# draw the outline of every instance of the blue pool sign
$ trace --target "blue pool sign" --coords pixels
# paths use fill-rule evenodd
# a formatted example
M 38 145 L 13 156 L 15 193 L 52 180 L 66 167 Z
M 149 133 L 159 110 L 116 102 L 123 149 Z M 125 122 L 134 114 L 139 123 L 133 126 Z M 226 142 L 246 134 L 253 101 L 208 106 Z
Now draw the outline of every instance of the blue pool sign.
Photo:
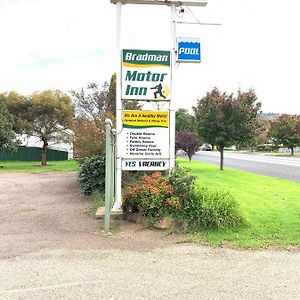
M 197 38 L 177 37 L 177 62 L 201 62 L 200 40 L 199 38 L 198 38 Z

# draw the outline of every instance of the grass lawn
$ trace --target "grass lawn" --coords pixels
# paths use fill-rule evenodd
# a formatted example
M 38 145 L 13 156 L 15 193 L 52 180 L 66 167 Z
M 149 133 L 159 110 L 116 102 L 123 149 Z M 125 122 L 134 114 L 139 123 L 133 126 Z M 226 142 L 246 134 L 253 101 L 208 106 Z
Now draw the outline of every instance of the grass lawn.
M 74 160 L 69 160 L 67 161 L 49 161 L 47 166 L 43 167 L 41 167 L 40 162 L 36 161 L 37 162 L 11 161 L 0 161 L 0 173 L 11 172 L 27 172 L 31 173 L 46 172 L 58 172 L 77 171 L 78 169 L 78 165 L 76 161 Z
M 251 173 L 227 168 L 223 171 L 219 171 L 218 166 L 213 165 L 196 161 L 189 162 L 188 160 L 179 158 L 177 161 L 180 165 L 191 169 L 193 175 L 197 176 L 197 182 L 214 189 L 220 189 L 230 191 L 239 203 L 242 211 L 248 222 L 248 226 L 234 230 L 203 231 L 189 236 L 186 241 L 205 242 L 214 245 L 227 245 L 239 248 L 257 248 L 271 246 L 279 246 L 283 247 L 294 246 L 300 246 L 300 184 L 295 182 Z

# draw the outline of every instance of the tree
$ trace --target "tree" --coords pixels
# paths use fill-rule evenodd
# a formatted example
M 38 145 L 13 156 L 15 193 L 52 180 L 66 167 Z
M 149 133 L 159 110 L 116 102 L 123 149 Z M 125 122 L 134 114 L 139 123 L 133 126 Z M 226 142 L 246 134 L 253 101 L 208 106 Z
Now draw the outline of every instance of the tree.
M 266 119 L 260 118 L 258 118 L 257 121 L 258 122 L 258 126 L 256 132 L 256 133 L 251 141 L 250 140 L 251 151 L 253 151 L 253 148 L 259 145 L 263 145 L 268 143 L 270 139 L 270 138 L 268 135 L 268 134 L 270 127 L 270 121 Z
M 281 143 L 285 147 L 291 149 L 291 155 L 295 154 L 294 153 L 294 147 L 300 146 L 300 115 L 291 115 L 283 114 L 277 119 L 271 122 L 271 126 L 269 131 L 269 135 L 273 141 L 276 146 L 279 146 Z
M 16 150 L 18 144 L 15 133 L 13 130 L 13 119 L 7 108 L 3 99 L 3 97 L 1 101 L 1 96 L 0 99 L 0 150 L 5 150 L 11 152 Z
M 28 111 L 28 119 L 31 125 L 27 133 L 36 136 L 43 142 L 41 160 L 41 165 L 46 166 L 46 157 L 48 144 L 49 140 L 62 141 L 70 140 L 70 133 L 66 130 L 70 129 L 74 114 L 74 108 L 70 97 L 62 92 L 57 90 L 55 91 L 49 90 L 33 94 L 30 100 L 30 105 Z
M 14 92 L 9 93 L 6 97 L 7 106 L 14 118 L 16 125 L 16 132 L 38 137 L 43 142 L 41 158 L 41 165 L 44 166 L 46 165 L 48 143 L 50 140 L 61 141 L 65 141 L 70 139 L 70 134 L 67 133 L 66 129 L 70 128 L 74 113 L 74 108 L 70 97 L 59 90 L 55 91 L 48 90 L 39 93 L 35 93 L 27 97 L 21 96 Z
M 12 91 L 7 94 L 2 94 L 4 100 L 6 104 L 8 110 L 12 116 L 13 118 L 13 127 L 14 131 L 18 134 L 25 134 L 30 130 L 31 124 L 31 120 L 29 116 L 30 97 L 26 97 L 17 93 L 13 91 Z
M 89 83 L 86 89 L 81 89 L 78 91 L 72 90 L 71 93 L 76 109 L 76 117 L 84 117 L 95 120 L 96 118 L 105 114 L 108 114 L 115 117 L 116 115 L 116 74 L 113 74 L 111 78 L 110 83 L 106 82 L 100 87 L 97 83 Z M 121 104 L 123 109 L 140 109 L 142 105 L 139 105 L 138 101 L 133 100 L 131 101 L 125 101 Z
M 99 155 L 104 152 L 105 144 L 105 125 L 104 123 L 106 118 L 110 118 L 114 123 L 116 110 L 115 102 L 116 92 L 116 77 L 113 73 L 110 83 L 111 84 L 105 83 L 100 88 L 98 84 L 92 83 L 88 84 L 87 88 L 79 91 L 71 91 L 76 109 L 76 116 L 73 124 L 74 136 L 73 144 L 74 146 L 74 155 L 78 158 L 90 157 L 94 155 Z
M 104 143 L 105 141 L 103 133 L 105 132 L 105 119 L 107 118 L 111 119 L 114 124 L 116 116 L 116 74 L 113 74 L 111 78 L 110 83 L 106 82 L 101 87 L 93 82 L 89 84 L 86 89 L 82 89 L 79 91 L 70 91 L 76 108 L 76 117 L 74 123 L 74 152 L 76 157 L 81 158 L 102 154 L 104 150 Z M 142 108 L 137 101 L 124 101 L 122 104 L 124 109 L 128 109 L 133 110 Z
M 195 130 L 195 120 L 194 116 L 188 113 L 188 110 L 181 108 L 179 108 L 176 112 L 176 120 L 175 124 L 176 128 L 176 132 L 183 131 L 181 130 L 186 130 L 194 132 Z
M 105 119 L 98 118 L 94 121 L 83 117 L 77 117 L 74 121 L 73 129 L 74 131 L 74 138 L 73 143 L 74 149 L 74 153 L 77 158 L 82 158 L 91 157 L 95 155 L 100 155 L 104 153 L 105 145 L 105 124 L 104 126 Z
M 237 143 L 242 143 L 251 140 L 254 134 L 254 130 L 257 126 L 256 120 L 257 114 L 260 109 L 260 103 L 256 103 L 256 94 L 251 90 L 245 93 L 239 91 L 237 97 L 232 94 L 221 93 L 217 88 L 215 88 L 207 93 L 206 96 L 198 100 L 197 106 L 193 108 L 195 113 L 196 125 L 200 139 L 206 142 L 217 146 L 217 148 L 220 153 L 220 170 L 223 170 L 224 154 L 224 147 L 228 147 Z
M 184 151 L 187 156 L 188 156 L 190 161 L 191 161 L 192 157 L 199 149 L 201 143 L 193 132 L 186 130 L 182 130 L 178 132 L 177 131 L 176 136 L 175 147 L 177 151 L 176 152 L 180 149 Z
M 16 133 L 39 137 L 38 138 L 43 142 L 41 158 L 41 165 L 44 166 L 47 164 L 47 150 L 49 141 L 70 141 L 72 137 L 72 133 L 67 129 L 70 129 L 74 118 L 74 107 L 71 99 L 69 96 L 58 90 L 49 90 L 41 92 L 37 92 L 27 97 L 20 95 L 15 92 L 11 92 L 2 96 L 6 104 L 9 111 L 13 117 L 14 121 L 14 129 Z
M 250 89 L 246 92 L 242 92 L 241 90 L 238 90 L 237 97 L 233 98 L 234 110 L 234 114 L 236 141 L 237 145 L 250 144 L 251 146 L 259 134 L 260 130 L 260 125 L 257 117 L 259 110 L 260 112 L 261 104 L 257 102 L 257 97 L 255 91 Z
M 76 117 L 84 117 L 90 120 L 95 120 L 99 114 L 102 114 L 109 111 L 109 105 L 107 102 L 107 96 L 109 88 L 108 84 L 106 83 L 102 86 L 101 90 L 98 85 L 94 83 L 89 83 L 86 89 L 81 89 L 80 91 L 76 91 L 72 90 L 71 93 L 76 109 Z

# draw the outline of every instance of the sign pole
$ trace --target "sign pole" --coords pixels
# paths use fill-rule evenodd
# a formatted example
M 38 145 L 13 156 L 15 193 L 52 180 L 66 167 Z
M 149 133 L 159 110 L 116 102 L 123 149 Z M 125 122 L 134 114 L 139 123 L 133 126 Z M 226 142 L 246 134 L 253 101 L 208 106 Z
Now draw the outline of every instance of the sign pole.
M 171 46 L 172 52 L 171 50 L 172 56 L 171 54 L 172 60 L 172 72 L 171 97 L 171 101 L 169 102 L 170 118 L 170 156 L 169 154 L 170 162 L 170 170 L 174 168 L 175 166 L 175 112 L 174 107 L 175 99 L 175 87 L 176 83 L 175 78 L 176 78 L 175 74 L 176 70 L 176 9 L 175 4 L 171 4 Z
M 112 183 L 112 174 L 111 170 L 112 154 L 111 133 L 111 131 L 112 123 L 110 119 L 106 119 L 105 121 L 106 147 L 106 151 L 105 176 L 105 215 L 104 228 L 104 232 L 107 234 L 109 231 L 109 224 L 111 207 L 112 195 L 111 187 Z
M 122 172 L 120 150 L 121 148 L 119 135 L 122 129 L 122 111 L 121 88 L 121 31 L 122 9 L 122 2 L 117 0 L 116 7 L 117 12 L 116 35 L 116 54 L 117 60 L 116 58 L 117 63 L 116 72 L 116 132 L 117 130 L 116 139 L 116 175 L 115 182 L 116 180 L 115 191 L 115 203 L 112 210 L 115 211 L 121 210 L 122 198 L 122 192 L 121 188 L 122 178 Z

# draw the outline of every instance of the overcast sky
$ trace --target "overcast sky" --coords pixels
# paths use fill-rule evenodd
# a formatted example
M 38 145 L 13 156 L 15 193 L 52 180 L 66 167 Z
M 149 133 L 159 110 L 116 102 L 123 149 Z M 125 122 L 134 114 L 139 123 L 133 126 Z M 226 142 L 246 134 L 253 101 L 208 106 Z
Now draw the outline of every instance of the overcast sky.
M 192 8 L 193 12 L 201 22 L 221 22 L 221 26 L 178 25 L 177 36 L 200 37 L 202 48 L 202 62 L 198 64 L 180 64 L 176 70 L 177 77 L 175 107 L 183 107 L 189 109 L 196 104 L 198 96 L 202 96 L 210 89 L 215 86 L 229 93 L 251 88 L 256 90 L 264 112 L 289 113 L 300 113 L 300 39 L 299 35 L 300 19 L 298 15 L 300 10 L 300 0 L 208 0 L 209 4 L 206 8 Z M 49 88 L 67 91 L 85 86 L 89 82 L 103 83 L 109 79 L 115 68 L 115 6 L 108 0 L 0 0 L 0 92 L 13 90 L 26 94 Z M 123 31 L 122 48 L 153 49 L 170 49 L 170 7 L 152 7 L 141 5 L 124 5 L 123 10 Z M 177 20 L 192 21 L 191 15 L 186 14 Z

